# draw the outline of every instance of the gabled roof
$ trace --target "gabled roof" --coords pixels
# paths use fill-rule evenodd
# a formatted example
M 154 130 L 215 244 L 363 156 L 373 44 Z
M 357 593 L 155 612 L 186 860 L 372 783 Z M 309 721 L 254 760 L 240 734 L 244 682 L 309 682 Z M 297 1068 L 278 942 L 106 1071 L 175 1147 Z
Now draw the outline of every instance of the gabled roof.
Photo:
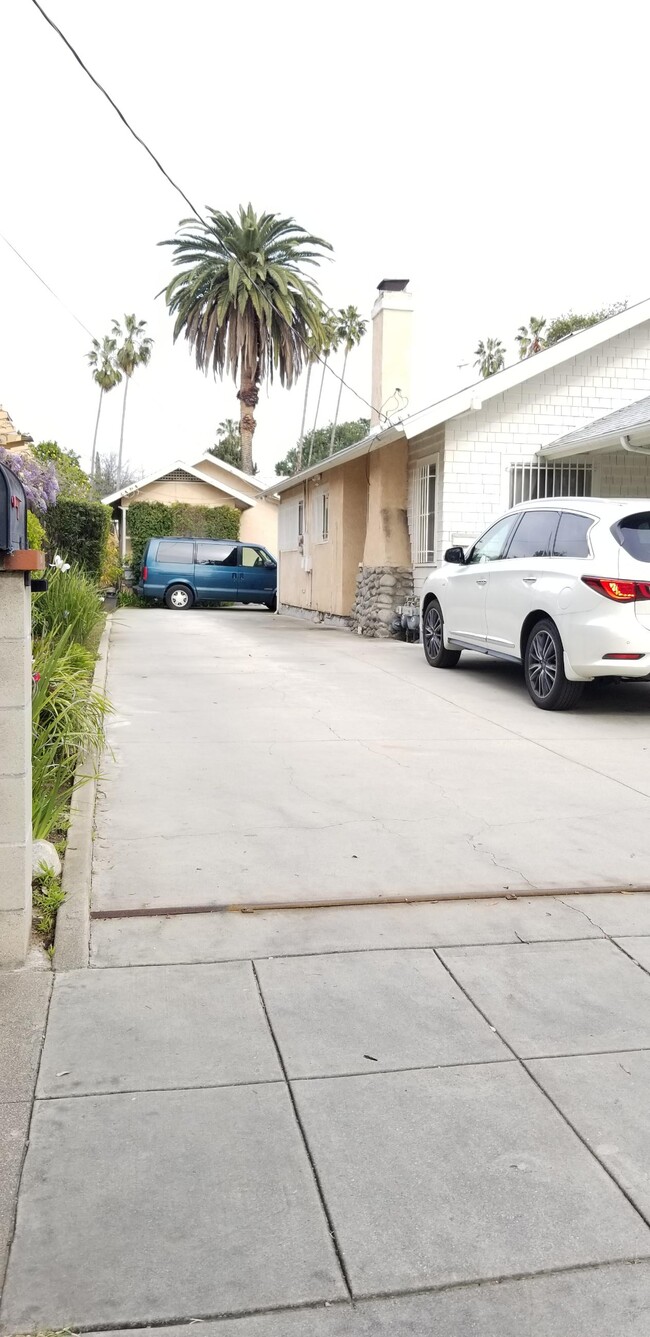
M 558 343 L 440 400 L 426 408 L 382 429 L 375 427 L 363 440 L 292 476 L 278 481 L 274 490 L 280 493 L 300 482 L 403 437 L 409 441 L 462 414 L 480 411 L 485 403 L 519 385 L 543 374 L 639 325 L 650 322 L 650 299 L 646 299 L 586 329 L 573 333 Z
M 626 407 L 614 411 L 580 429 L 575 430 L 540 448 L 540 456 L 551 456 L 557 457 L 582 453 L 595 449 L 604 449 L 619 445 L 622 438 L 630 438 L 632 443 L 639 445 L 650 445 L 650 397 L 646 397 Z
M 258 490 L 261 495 L 270 485 L 272 481 L 270 477 L 265 479 L 261 474 L 250 475 L 218 457 L 208 451 L 199 456 L 194 462 L 196 466 L 204 461 L 209 462 L 223 469 L 235 477 L 244 481 Z
M 247 507 L 254 506 L 254 500 L 221 481 L 213 478 L 181 460 L 176 460 L 146 477 L 103 498 L 102 503 L 111 505 L 123 497 L 132 495 L 154 482 L 164 479 L 166 475 L 175 470 L 180 469 L 194 479 L 227 494 Z

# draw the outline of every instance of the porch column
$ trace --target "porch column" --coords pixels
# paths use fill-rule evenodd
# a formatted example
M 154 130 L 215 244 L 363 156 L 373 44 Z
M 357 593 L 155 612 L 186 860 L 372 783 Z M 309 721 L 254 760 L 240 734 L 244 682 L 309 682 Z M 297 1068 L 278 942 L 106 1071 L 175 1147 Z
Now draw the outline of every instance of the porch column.
M 120 519 L 119 523 L 120 533 L 120 557 L 123 563 L 126 556 L 126 509 L 124 506 L 120 506 Z
M 0 569 L 0 966 L 20 965 L 25 961 L 29 945 L 31 928 L 31 830 L 31 595 L 29 578 L 23 570 L 7 571 Z
M 364 552 L 357 579 L 357 590 L 353 614 L 353 624 L 366 636 L 385 637 L 390 636 L 390 626 L 397 606 L 413 599 L 413 576 L 407 514 L 408 496 L 408 444 L 404 441 L 398 441 L 369 454 L 368 511 Z

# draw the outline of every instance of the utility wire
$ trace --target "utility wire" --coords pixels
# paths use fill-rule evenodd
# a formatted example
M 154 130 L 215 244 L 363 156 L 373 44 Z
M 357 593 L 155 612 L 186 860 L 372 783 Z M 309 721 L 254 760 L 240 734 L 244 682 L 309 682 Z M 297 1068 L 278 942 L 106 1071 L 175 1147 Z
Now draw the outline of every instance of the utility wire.
M 4 234 L 0 233 L 0 237 L 5 243 L 31 272 L 55 299 L 92 339 L 95 337 L 79 317 L 75 314 L 42 277 Z
M 38 0 L 31 1 L 48 24 L 61 39 L 81 68 L 98 90 L 107 100 L 127 130 L 144 150 L 168 182 L 187 204 L 192 212 L 205 227 L 209 227 L 207 221 L 178 184 L 174 181 L 145 141 L 135 130 L 106 89 L 92 73 L 75 48 L 54 21 L 48 14 Z M 389 423 L 389 419 L 350 385 L 332 368 L 327 359 L 314 351 L 302 335 L 295 331 L 310 358 L 327 367 L 333 376 L 365 406 Z M 266 298 L 266 294 L 258 286 L 236 256 L 231 254 L 231 258 L 258 293 Z M 290 323 L 271 301 L 271 306 L 280 319 L 291 328 Z M 331 312 L 332 308 L 326 307 L 327 311 Z

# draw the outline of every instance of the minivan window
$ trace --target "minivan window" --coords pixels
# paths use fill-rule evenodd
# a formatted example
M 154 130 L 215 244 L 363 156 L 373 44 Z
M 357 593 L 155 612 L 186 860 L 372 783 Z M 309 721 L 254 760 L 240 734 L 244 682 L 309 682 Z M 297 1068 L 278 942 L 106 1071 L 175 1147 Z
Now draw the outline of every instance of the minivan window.
M 508 516 L 498 521 L 476 542 L 469 555 L 467 564 L 476 564 L 497 560 L 501 555 L 508 537 L 515 523 L 517 516 Z
M 508 559 L 520 559 L 549 556 L 553 537 L 558 521 L 559 512 L 547 510 L 533 510 L 525 512 L 514 534 L 506 555 Z
M 196 560 L 198 564 L 217 565 L 237 565 L 237 545 L 232 543 L 204 542 L 197 544 L 197 555 Z
M 248 567 L 265 567 L 272 564 L 267 554 L 261 549 L 256 547 L 244 546 L 241 550 L 241 565 Z
M 180 565 L 193 564 L 193 545 L 192 541 L 164 540 L 158 544 L 157 561 L 163 564 Z
M 572 558 L 578 558 L 589 557 L 590 553 L 587 535 L 593 523 L 593 518 L 562 511 L 553 547 L 553 556 Z
M 612 527 L 612 532 L 617 541 L 624 550 L 637 560 L 644 562 L 650 562 L 650 512 L 646 511 L 627 516 Z

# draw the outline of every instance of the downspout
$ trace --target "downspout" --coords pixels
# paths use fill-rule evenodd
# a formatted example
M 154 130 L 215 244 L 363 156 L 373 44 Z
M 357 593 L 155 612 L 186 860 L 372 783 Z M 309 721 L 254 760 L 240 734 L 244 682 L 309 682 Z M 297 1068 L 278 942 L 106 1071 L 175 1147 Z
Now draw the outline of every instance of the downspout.
M 641 455 L 650 458 L 650 447 L 636 447 L 631 444 L 629 436 L 621 435 L 619 439 L 620 444 L 624 451 L 638 455 Z

